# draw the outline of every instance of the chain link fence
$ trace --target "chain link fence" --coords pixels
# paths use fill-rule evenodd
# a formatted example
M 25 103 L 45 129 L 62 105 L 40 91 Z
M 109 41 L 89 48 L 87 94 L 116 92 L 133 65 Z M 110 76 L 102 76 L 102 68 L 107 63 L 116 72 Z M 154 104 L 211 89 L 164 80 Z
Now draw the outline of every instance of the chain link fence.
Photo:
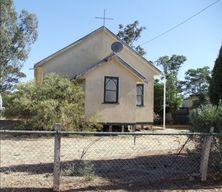
M 52 188 L 53 182 L 53 173 L 54 151 L 54 137 L 43 134 L 22 133 L 24 134 L 13 132 L 15 133 L 1 133 L 0 148 L 0 191 L 18 191 L 24 189 L 29 190 L 35 189 Z
M 59 178 L 61 191 L 105 191 L 119 189 L 123 190 L 156 189 L 185 189 L 202 188 L 222 189 L 222 136 L 213 134 L 213 136 L 209 158 L 207 181 L 200 182 L 200 176 L 201 157 L 204 137 L 210 137 L 205 134 L 192 134 L 188 133 L 176 134 L 148 132 L 144 133 L 85 133 L 63 132 L 42 132 L 2 131 L 0 143 L 1 150 L 0 169 L 0 187 L 1 191 L 50 191 L 53 186 L 53 176 L 55 145 L 54 143 L 55 135 L 61 136 L 60 161 L 60 176 Z

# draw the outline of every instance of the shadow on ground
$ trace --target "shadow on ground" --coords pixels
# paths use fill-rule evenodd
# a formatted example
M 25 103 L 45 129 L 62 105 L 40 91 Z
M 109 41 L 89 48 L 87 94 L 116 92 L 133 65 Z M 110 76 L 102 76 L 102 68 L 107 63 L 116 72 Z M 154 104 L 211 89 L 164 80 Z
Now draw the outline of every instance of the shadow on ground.
M 52 189 L 42 188 L 7 188 L 1 189 L 0 187 L 1 192 L 52 192 Z
M 136 191 L 160 191 L 164 190 L 169 191 L 174 190 L 178 191 L 191 190 L 197 190 L 216 191 L 220 191 L 222 188 L 221 182 L 207 182 L 203 183 L 195 181 L 196 182 L 190 181 L 179 180 L 168 184 L 163 184 L 160 186 L 156 185 L 130 186 L 132 187 L 126 186 L 105 185 L 99 186 L 90 186 L 82 187 L 75 189 L 61 190 L 61 192 L 73 192 L 100 191 L 108 191 L 117 190 Z M 11 187 L 7 188 L 1 189 L 1 192 L 51 192 L 52 190 L 53 189 L 45 188 L 9 188 Z
M 61 187 L 65 192 L 84 191 L 88 191 L 92 190 L 99 191 L 104 191 L 122 189 L 130 191 L 137 191 L 141 189 L 151 190 L 194 189 L 212 189 L 222 187 L 222 181 L 218 181 L 210 180 L 204 183 L 200 183 L 197 174 L 199 171 L 199 164 L 200 160 L 198 156 L 194 155 L 182 154 L 178 156 L 171 154 L 165 154 L 161 155 L 136 157 L 129 159 L 117 159 L 84 161 L 76 160 L 62 162 L 61 167 L 62 171 L 61 182 Z M 33 164 L 19 165 L 7 167 L 0 167 L 0 174 L 2 173 L 10 175 L 11 173 L 18 172 L 26 172 L 30 174 L 49 174 L 53 172 L 53 166 L 52 162 L 47 164 Z M 93 184 L 85 182 L 84 185 L 77 185 L 76 178 L 88 176 L 86 174 L 92 174 L 94 178 L 99 178 L 105 181 L 103 184 Z M 5 188 L 0 190 L 3 192 L 16 191 L 20 192 L 33 191 L 51 191 L 50 189 L 44 188 Z M 51 186 L 43 186 L 47 188 Z M 80 167 L 82 171 L 79 171 Z

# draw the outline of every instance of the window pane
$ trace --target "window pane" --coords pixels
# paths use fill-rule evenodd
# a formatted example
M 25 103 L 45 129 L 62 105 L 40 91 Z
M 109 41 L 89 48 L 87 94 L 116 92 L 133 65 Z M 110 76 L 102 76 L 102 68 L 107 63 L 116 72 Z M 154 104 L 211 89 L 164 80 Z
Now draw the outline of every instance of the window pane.
M 137 105 L 142 105 L 143 104 L 142 101 L 142 96 L 137 96 Z
M 142 95 L 142 86 L 141 85 L 137 85 L 137 95 Z
M 108 102 L 116 102 L 117 100 L 116 95 L 116 91 L 110 91 L 106 90 L 105 97 L 105 101 Z
M 143 90 L 143 84 L 138 84 L 137 87 L 137 105 L 139 106 L 143 106 L 144 103 L 143 98 L 144 97 L 143 93 L 144 95 Z
M 118 78 L 116 77 L 105 77 L 105 81 L 104 84 L 105 82 L 104 92 L 105 96 L 104 94 L 104 102 L 114 102 L 112 103 L 118 102 Z
M 106 89 L 111 90 L 116 90 L 117 86 L 117 80 L 115 79 L 111 79 L 107 78 L 106 81 Z

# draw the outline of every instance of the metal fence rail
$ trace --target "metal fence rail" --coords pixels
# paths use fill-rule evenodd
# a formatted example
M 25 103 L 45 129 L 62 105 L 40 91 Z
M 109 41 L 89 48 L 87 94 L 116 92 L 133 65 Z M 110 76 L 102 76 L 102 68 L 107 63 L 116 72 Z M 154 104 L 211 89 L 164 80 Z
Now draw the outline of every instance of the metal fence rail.
M 0 144 L 1 149 L 0 170 L 0 189 L 3 191 L 11 191 L 20 189 L 22 191 L 31 191 L 35 189 L 42 190 L 53 188 L 53 177 L 55 185 L 55 162 L 59 161 L 59 185 L 61 191 L 77 190 L 76 191 L 120 189 L 136 190 L 140 188 L 153 189 L 168 188 L 166 189 L 179 188 L 187 188 L 195 186 L 203 187 L 200 178 L 201 154 L 203 154 L 203 139 L 209 137 L 213 137 L 209 157 L 208 176 L 208 180 L 204 183 L 213 187 L 222 187 L 222 136 L 214 133 L 173 133 L 149 132 L 144 133 L 140 132 L 132 133 L 75 132 L 55 131 L 15 131 L 5 130 L 0 132 L 1 137 Z M 60 138 L 61 142 L 55 144 L 55 140 Z M 58 150 L 55 146 L 59 146 Z M 59 157 L 57 153 L 59 149 Z
M 128 135 L 132 136 L 149 135 L 182 135 L 186 136 L 189 135 L 193 136 L 197 135 L 202 136 L 222 136 L 222 133 L 214 133 L 216 132 L 210 133 L 190 132 L 186 131 L 174 132 L 164 132 L 158 131 L 152 130 L 154 131 L 138 132 L 87 132 L 81 131 L 83 132 L 69 131 L 46 131 L 41 131 L 23 130 L 0 130 L 0 134 L 23 135 L 27 134 L 36 135 L 40 134 L 41 135 L 52 135 L 59 134 L 64 136 L 65 135 L 70 135 L 89 136 L 111 136 Z

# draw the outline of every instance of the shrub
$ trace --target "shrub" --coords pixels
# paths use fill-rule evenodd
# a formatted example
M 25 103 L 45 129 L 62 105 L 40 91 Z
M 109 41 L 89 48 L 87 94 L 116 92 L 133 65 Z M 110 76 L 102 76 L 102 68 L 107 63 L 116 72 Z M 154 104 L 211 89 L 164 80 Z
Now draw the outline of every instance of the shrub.
M 198 108 L 193 110 L 190 117 L 193 131 L 204 132 L 209 132 L 210 127 L 214 126 L 214 132 L 221 132 L 222 130 L 222 104 L 221 102 L 218 106 L 210 105 L 212 104 L 202 106 Z
M 209 160 L 209 171 L 211 175 L 212 175 L 214 179 L 221 179 L 222 177 L 222 134 L 221 136 L 222 130 L 222 102 L 220 102 L 218 106 L 210 105 L 208 105 L 202 106 L 196 109 L 191 113 L 191 117 L 192 127 L 193 131 L 204 132 L 209 132 L 211 126 L 215 127 L 214 128 L 214 132 L 220 133 L 220 135 L 216 136 L 213 137 L 213 141 L 211 147 L 210 155 Z M 203 137 L 199 137 L 198 139 L 193 139 L 195 142 L 195 149 L 196 151 L 200 151 L 202 147 L 203 139 Z
M 70 176 L 80 176 L 84 177 L 86 181 L 90 181 L 94 179 L 95 175 L 94 168 L 94 163 L 93 165 L 92 161 L 82 160 L 80 161 L 79 161 L 67 164 L 63 169 L 62 172 L 63 175 Z
M 24 129 L 51 130 L 56 122 L 60 122 L 62 123 L 64 130 L 84 130 L 88 128 L 92 129 L 100 127 L 91 119 L 87 119 L 84 114 L 84 94 L 81 86 L 76 82 L 72 82 L 67 79 L 55 74 L 50 74 L 45 77 L 41 85 L 34 82 L 19 84 L 16 91 L 5 96 L 5 116 L 8 118 L 20 119 L 23 123 L 19 126 Z

